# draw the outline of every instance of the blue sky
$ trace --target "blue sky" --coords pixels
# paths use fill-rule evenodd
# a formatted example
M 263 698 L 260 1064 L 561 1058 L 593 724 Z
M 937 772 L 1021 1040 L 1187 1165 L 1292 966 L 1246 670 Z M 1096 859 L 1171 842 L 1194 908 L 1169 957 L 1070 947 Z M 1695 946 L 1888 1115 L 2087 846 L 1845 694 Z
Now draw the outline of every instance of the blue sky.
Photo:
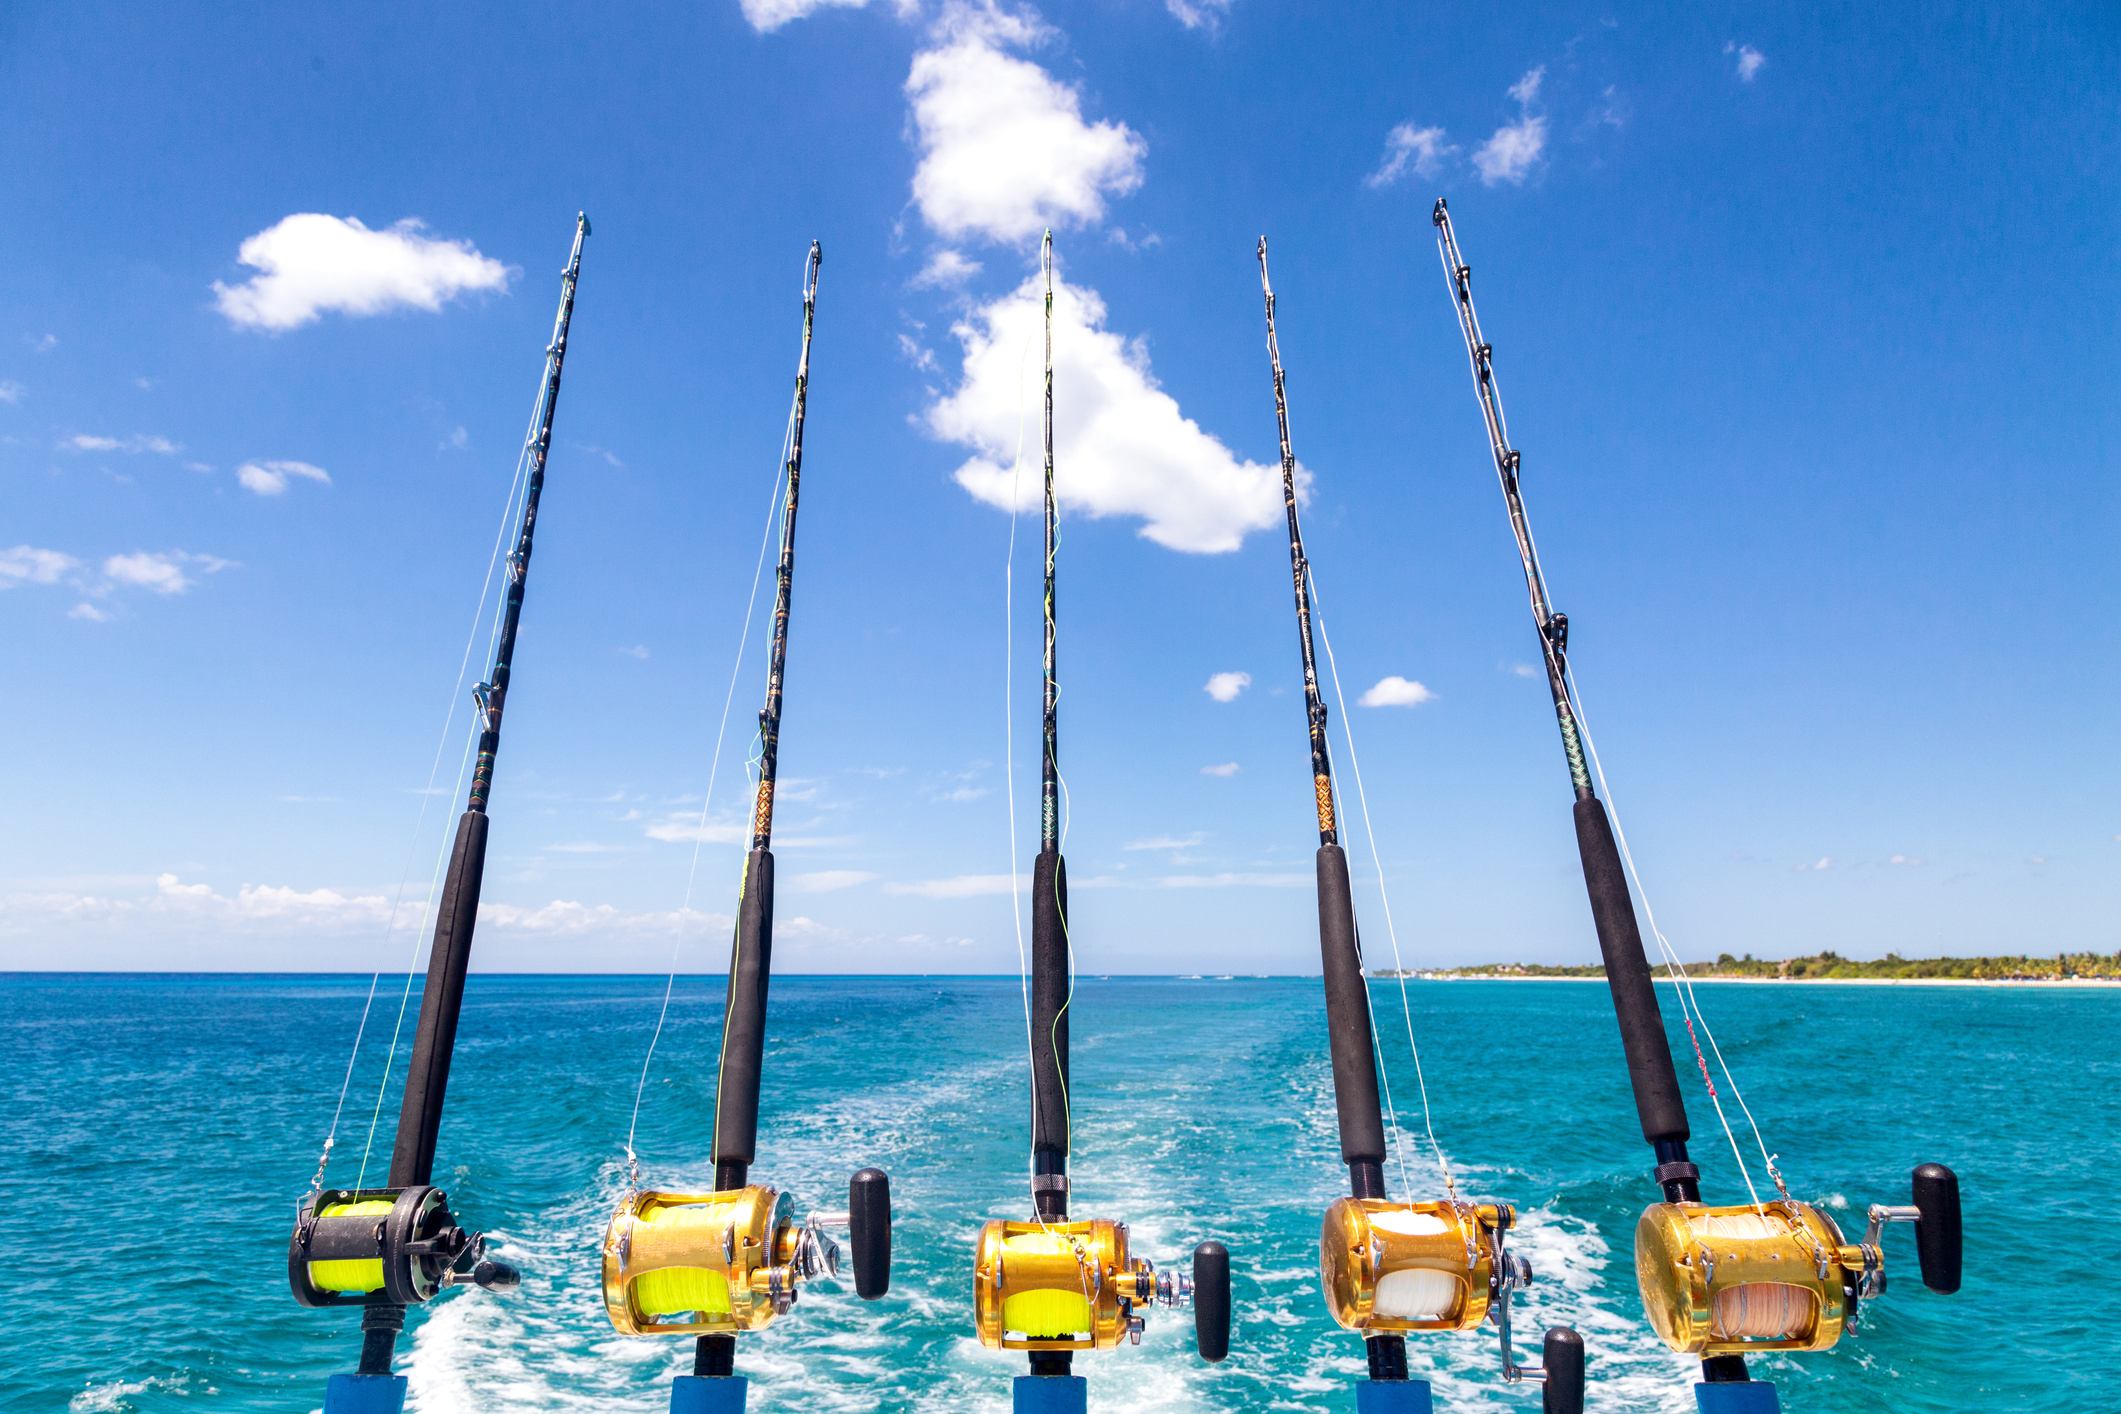
M 2121 822 L 2113 763 L 2117 61 L 2121 24 L 2099 6 L 1818 15 L 1802 7 L 1312 7 L 1247 0 L 968 6 L 697 0 L 678 5 L 374 7 L 15 5 L 0 20 L 0 145 L 10 312 L 0 331 L 0 621 L 8 640 L 0 963 L 11 967 L 362 968 L 404 964 L 433 855 L 462 798 L 422 797 L 533 392 L 576 210 L 593 219 L 500 765 L 479 966 L 582 971 L 720 965 L 739 863 L 744 732 L 764 685 L 755 633 L 714 798 L 700 813 L 793 378 L 803 251 L 825 246 L 781 763 L 779 965 L 789 970 L 1013 971 L 1003 672 L 1007 483 L 1021 404 L 1035 485 L 1037 350 L 1023 357 L 1038 230 L 1053 225 L 1061 271 L 1062 739 L 1079 962 L 1087 971 L 1296 972 L 1316 967 L 1307 764 L 1253 241 L 1270 236 L 1307 528 L 1406 962 L 1592 959 L 1561 760 L 1503 511 L 1427 214 L 1449 197 L 1525 465 L 1525 491 L 1613 791 L 1665 929 L 1685 956 L 2111 950 Z M 1017 869 L 1035 843 L 1037 527 L 1023 520 L 1015 559 Z M 1372 960 L 1390 954 L 1367 841 L 1354 839 Z M 1354 706 L 1386 677 L 1422 684 L 1424 701 Z

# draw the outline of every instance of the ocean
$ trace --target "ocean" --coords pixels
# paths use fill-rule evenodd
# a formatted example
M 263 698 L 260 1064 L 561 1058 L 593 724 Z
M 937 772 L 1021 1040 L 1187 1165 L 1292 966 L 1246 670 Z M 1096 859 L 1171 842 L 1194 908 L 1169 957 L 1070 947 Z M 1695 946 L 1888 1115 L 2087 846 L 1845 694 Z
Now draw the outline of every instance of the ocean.
M 284 1247 L 333 1115 L 368 977 L 13 974 L 0 979 L 0 1171 L 12 1193 L 0 1409 L 95 1414 L 319 1409 L 327 1375 L 353 1369 L 358 1313 L 299 1309 L 286 1291 Z M 1825 1354 L 1754 1359 L 1791 1414 L 1834 1411 L 2109 1410 L 2121 1406 L 2098 1331 L 2114 1332 L 2121 1302 L 2103 1280 L 2121 1197 L 2121 1102 L 2114 1047 L 2121 989 L 1701 984 L 1702 1005 L 1790 1188 L 1857 1227 L 1870 1201 L 1907 1203 L 1909 1170 L 1938 1159 L 1962 1177 L 1966 1285 L 1949 1299 L 1921 1287 L 1908 1227 L 1888 1231 L 1889 1296 L 1867 1306 L 1865 1330 Z M 1141 1346 L 1076 1357 L 1094 1410 L 1353 1410 L 1363 1346 L 1328 1319 L 1316 1282 L 1319 1217 L 1343 1187 L 1317 979 L 1082 977 L 1073 1006 L 1074 1213 L 1128 1220 L 1137 1250 L 1169 1265 L 1212 1236 L 1232 1251 L 1235 1315 L 1231 1358 L 1211 1367 L 1193 1355 L 1190 1314 L 1153 1311 Z M 848 1173 L 874 1163 L 891 1173 L 896 1223 L 891 1294 L 874 1304 L 820 1282 L 770 1331 L 740 1341 L 753 1411 L 1003 1411 L 1024 1357 L 983 1351 L 971 1332 L 970 1244 L 984 1219 L 1025 1214 L 1026 1058 L 1021 992 L 1016 978 L 790 976 L 773 981 L 757 1179 L 792 1191 L 800 1211 L 844 1207 Z M 597 1243 L 624 1184 L 624 1139 L 663 978 L 474 976 L 468 984 L 436 1171 L 457 1212 L 525 1275 L 514 1295 L 458 1291 L 412 1314 L 398 1360 L 417 1413 L 663 1411 L 671 1375 L 689 1372 L 690 1340 L 617 1336 L 599 1303 Z M 1697 1365 L 1666 1352 L 1643 1322 L 1630 1254 L 1634 1217 L 1654 1195 L 1603 984 L 1411 981 L 1406 988 L 1435 1131 L 1465 1194 L 1514 1202 L 1536 1282 L 1514 1318 L 1529 1361 L 1547 1324 L 1572 1323 L 1587 1340 L 1591 1409 L 1687 1412 Z M 648 1184 L 706 1188 L 722 980 L 680 977 L 641 1109 L 637 1147 Z M 1493 1329 L 1409 1339 L 1416 1374 L 1434 1380 L 1438 1410 L 1537 1410 L 1538 1386 L 1501 1383 Z M 1441 1196 L 1394 981 L 1373 988 L 1406 1165 L 1387 1165 L 1393 1196 Z M 383 979 L 326 1182 L 355 1182 L 403 979 Z M 1743 1201 L 1736 1165 L 1696 1075 L 1686 1091 L 1707 1198 Z M 379 1182 L 394 1127 L 403 1045 L 367 1170 Z

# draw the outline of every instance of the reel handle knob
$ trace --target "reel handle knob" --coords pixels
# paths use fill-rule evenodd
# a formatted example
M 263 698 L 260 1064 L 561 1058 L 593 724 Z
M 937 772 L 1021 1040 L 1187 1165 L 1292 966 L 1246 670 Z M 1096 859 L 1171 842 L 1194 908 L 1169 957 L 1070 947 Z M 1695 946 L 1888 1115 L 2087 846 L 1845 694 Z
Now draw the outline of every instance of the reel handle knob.
M 889 1287 L 891 1248 L 891 1213 L 888 1175 L 883 1170 L 872 1167 L 855 1172 L 849 1184 L 849 1245 L 857 1295 L 863 1300 L 877 1300 L 886 1294 Z
M 521 1279 L 519 1270 L 510 1265 L 482 1258 L 476 1265 L 471 1274 L 471 1282 L 483 1289 L 494 1292 L 512 1292 L 519 1288 Z
M 1566 1326 L 1555 1326 L 1546 1331 L 1543 1346 L 1544 1382 L 1542 1392 L 1542 1414 L 1583 1414 L 1586 1386 L 1584 1342 L 1578 1333 Z
M 1950 1168 L 1933 1162 L 1916 1167 L 1912 1176 L 1913 1200 L 1920 1213 L 1914 1229 L 1923 1283 L 1938 1294 L 1955 1294 L 1961 1286 L 1962 1248 L 1961 1202 L 1957 1177 Z
M 1200 1357 L 1210 1362 L 1219 1362 L 1228 1355 L 1231 1323 L 1231 1295 L 1228 1250 L 1224 1244 L 1211 1240 L 1198 1244 L 1193 1255 L 1193 1283 L 1192 1302 L 1195 1316 L 1197 1344 Z

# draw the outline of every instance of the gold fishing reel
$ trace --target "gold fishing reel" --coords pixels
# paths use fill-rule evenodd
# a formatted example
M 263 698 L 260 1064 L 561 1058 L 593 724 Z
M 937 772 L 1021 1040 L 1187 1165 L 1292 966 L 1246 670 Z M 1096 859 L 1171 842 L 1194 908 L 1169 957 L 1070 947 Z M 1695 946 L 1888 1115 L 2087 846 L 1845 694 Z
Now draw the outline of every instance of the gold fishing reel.
M 1098 1219 L 1079 1221 L 990 1221 L 981 1229 L 975 1255 L 975 1319 L 979 1340 L 990 1349 L 1033 1351 L 1107 1350 L 1129 1340 L 1138 1345 L 1146 1323 L 1140 1312 L 1152 1306 L 1179 1307 L 1193 1304 L 1195 1280 L 1183 1271 L 1159 1272 L 1150 1260 L 1130 1255 L 1126 1223 Z M 1206 1243 L 1195 1255 L 1196 1273 L 1205 1259 L 1221 1275 L 1222 1348 L 1227 1349 L 1227 1256 L 1220 1244 Z M 1203 1340 L 1203 1356 L 1220 1360 L 1212 1336 Z
M 850 1230 L 857 1294 L 870 1301 L 883 1296 L 888 1286 L 890 1227 L 888 1182 L 881 1170 L 867 1169 L 853 1176 L 848 1212 L 815 1214 L 798 1224 L 790 1196 L 763 1184 L 702 1194 L 651 1191 L 629 1191 L 611 1219 L 602 1249 L 602 1285 L 607 1312 L 615 1328 L 623 1334 L 727 1334 L 764 1329 L 796 1303 L 802 1283 L 838 1275 L 841 1253 L 828 1228 Z
M 1814 1205 L 1787 1199 L 1755 1206 L 1712 1207 L 1696 1203 L 1662 1203 L 1647 1209 L 1637 1225 L 1635 1246 L 1636 1270 L 1645 1309 L 1657 1334 L 1676 1352 L 1705 1358 L 1761 1352 L 1826 1350 L 1855 1328 L 1860 1301 L 1885 1294 L 1882 1229 L 1893 1222 L 1914 1222 L 1924 1284 L 1943 1295 L 1958 1290 L 1961 1241 L 1957 1178 L 1943 1165 L 1927 1164 L 1915 1170 L 1913 1206 L 1871 1205 L 1864 1240 L 1850 1244 L 1830 1214 Z
M 1507 1204 L 1475 1204 L 1451 1201 L 1411 1203 L 1349 1197 L 1338 1200 L 1325 1214 L 1321 1239 L 1321 1281 L 1333 1317 L 1345 1329 L 1371 1334 L 1475 1329 L 1487 1318 L 1491 1304 L 1504 1294 L 1504 1280 L 1521 1269 L 1528 1280 L 1530 1268 L 1504 1251 L 1501 1234 L 1514 1225 L 1514 1210 Z

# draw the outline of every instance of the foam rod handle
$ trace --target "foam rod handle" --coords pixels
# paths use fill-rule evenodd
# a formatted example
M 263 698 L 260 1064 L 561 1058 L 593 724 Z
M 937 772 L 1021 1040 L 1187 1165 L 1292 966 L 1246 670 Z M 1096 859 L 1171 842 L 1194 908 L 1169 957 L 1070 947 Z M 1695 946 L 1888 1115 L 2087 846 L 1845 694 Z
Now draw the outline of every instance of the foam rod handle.
M 769 850 L 753 850 L 747 859 L 744 888 L 733 941 L 716 1103 L 715 1158 L 717 1164 L 750 1164 L 755 1158 L 760 1083 L 769 981 L 774 892 L 774 860 Z
M 1317 850 L 1316 871 L 1322 967 L 1334 1087 L 1343 1160 L 1349 1164 L 1382 1164 L 1386 1151 L 1377 1075 L 1373 1058 L 1372 1023 L 1358 942 L 1346 858 L 1338 845 L 1328 845 Z M 1357 1196 L 1383 1197 L 1383 1193 L 1361 1194 Z
M 1961 1201 L 1956 1173 L 1944 1165 L 1928 1162 L 1915 1169 L 1912 1176 L 1913 1200 L 1920 1213 L 1915 1234 L 1924 1285 L 1940 1294 L 1955 1294 L 1961 1286 L 1962 1250 Z
M 425 1185 L 430 1181 L 480 898 L 490 821 L 485 812 L 467 810 L 460 818 L 431 945 L 430 960 L 403 1097 L 388 1180 L 392 1188 Z
M 1542 1414 L 1583 1414 L 1586 1391 L 1586 1354 L 1583 1339 L 1570 1327 L 1558 1326 L 1549 1329 L 1544 1336 L 1543 1363 L 1545 1378 L 1542 1393 Z
M 1643 1133 L 1646 1140 L 1687 1139 L 1689 1130 L 1663 1022 L 1617 845 L 1603 803 L 1594 797 L 1576 801 L 1574 815 L 1583 870 Z
M 1193 1302 L 1198 1350 L 1201 1357 L 1210 1362 L 1219 1362 L 1228 1355 L 1231 1323 L 1231 1294 L 1228 1251 L 1224 1244 L 1211 1240 L 1197 1246 L 1193 1255 Z
M 1064 859 L 1057 851 L 1044 851 L 1037 857 L 1034 870 L 1032 975 L 1033 1151 L 1064 1159 L 1069 1150 L 1069 1019 L 1066 1012 L 1069 990 L 1069 946 L 1067 928 L 1067 885 Z
M 891 1251 L 891 1209 L 888 1177 L 883 1170 L 872 1167 L 855 1172 L 849 1183 L 850 1252 L 857 1294 L 863 1300 L 877 1300 L 888 1292 Z

